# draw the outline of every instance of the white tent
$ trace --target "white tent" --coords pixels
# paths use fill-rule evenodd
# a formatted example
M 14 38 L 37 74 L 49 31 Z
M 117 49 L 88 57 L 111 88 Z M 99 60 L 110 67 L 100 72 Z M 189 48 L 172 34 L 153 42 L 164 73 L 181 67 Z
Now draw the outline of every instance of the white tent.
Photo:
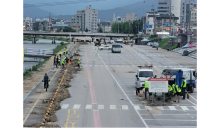
M 142 42 L 145 41 L 150 41 L 148 39 L 144 38 L 145 39 L 141 40 Z

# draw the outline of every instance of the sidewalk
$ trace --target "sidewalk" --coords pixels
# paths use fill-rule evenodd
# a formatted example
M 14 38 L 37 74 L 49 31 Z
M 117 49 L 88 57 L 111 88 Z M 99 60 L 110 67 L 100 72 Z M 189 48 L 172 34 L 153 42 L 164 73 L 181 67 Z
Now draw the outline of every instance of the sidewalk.
M 46 73 L 52 68 L 54 61 L 54 56 L 52 56 L 47 62 L 43 64 L 43 66 L 38 69 L 40 70 L 35 72 L 32 74 L 33 75 L 24 80 L 23 85 L 23 98 L 32 90 L 34 86 L 36 86 L 38 82 L 42 79 L 45 74 Z M 67 48 L 71 47 L 73 45 L 77 45 L 72 42 L 71 43 L 67 45 Z M 61 51 L 62 53 L 64 49 L 62 49 Z M 61 52 L 59 51 L 57 54 L 58 54 Z

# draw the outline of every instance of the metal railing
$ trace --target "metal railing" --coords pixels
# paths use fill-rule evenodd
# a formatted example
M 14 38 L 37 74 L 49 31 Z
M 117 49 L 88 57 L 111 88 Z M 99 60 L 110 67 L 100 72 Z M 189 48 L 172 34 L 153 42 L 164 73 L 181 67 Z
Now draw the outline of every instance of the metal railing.
M 25 49 L 24 50 L 24 54 L 29 54 L 42 55 L 50 55 L 48 54 L 52 55 L 53 54 L 53 50 L 43 49 L 35 49 L 31 48 L 27 48 Z

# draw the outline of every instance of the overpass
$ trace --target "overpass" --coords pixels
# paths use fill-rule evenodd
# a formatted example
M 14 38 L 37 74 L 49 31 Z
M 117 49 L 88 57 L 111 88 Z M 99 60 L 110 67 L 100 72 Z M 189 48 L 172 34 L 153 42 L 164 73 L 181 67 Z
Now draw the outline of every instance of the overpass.
M 31 35 L 33 39 L 32 42 L 35 43 L 36 43 L 35 39 L 36 35 L 52 36 L 54 36 L 52 43 L 55 43 L 55 36 L 69 36 L 70 38 L 73 37 L 110 37 L 111 40 L 114 37 L 123 37 L 121 38 L 130 37 L 130 38 L 135 37 L 131 34 L 124 34 L 108 33 L 95 33 L 85 32 L 81 33 L 80 31 L 80 33 L 76 32 L 52 32 L 36 31 L 23 31 L 23 35 Z

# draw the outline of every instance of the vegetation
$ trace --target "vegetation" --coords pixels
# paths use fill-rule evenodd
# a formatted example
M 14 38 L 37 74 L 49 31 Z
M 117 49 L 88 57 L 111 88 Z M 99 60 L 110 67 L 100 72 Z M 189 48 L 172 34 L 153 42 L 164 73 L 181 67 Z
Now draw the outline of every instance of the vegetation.
M 159 47 L 163 48 L 163 47 L 167 45 L 170 40 L 170 38 L 167 38 L 165 39 L 160 42 L 159 43 Z
M 99 31 L 101 34 L 103 32 L 102 28 L 100 28 Z
M 177 48 L 178 44 L 176 42 L 176 44 L 170 47 L 169 50 L 170 51 L 176 48 Z
M 134 34 L 138 34 L 138 30 L 140 32 L 142 32 L 143 21 L 139 19 L 140 20 L 136 20 L 132 22 L 123 22 L 119 23 L 119 33 L 130 34 L 128 33 Z M 112 34 L 113 33 L 118 33 L 118 23 L 113 23 L 111 27 Z
M 76 30 L 75 30 L 70 27 L 64 27 L 63 32 L 76 32 Z
M 32 41 L 32 37 L 30 36 L 23 36 L 23 41 Z M 40 40 L 38 39 L 40 38 L 36 38 L 36 41 Z
M 85 31 L 86 32 L 90 31 L 86 28 Z
M 63 42 L 61 42 L 61 45 L 59 45 L 54 49 L 53 50 L 54 53 L 57 53 L 62 49 L 68 44 L 70 43 L 63 44 L 65 43 Z
M 57 32 L 60 32 L 62 30 L 60 26 L 57 30 Z
M 23 74 L 23 79 L 25 79 L 30 76 L 31 76 L 31 75 L 33 71 L 37 71 L 46 61 L 48 61 L 49 58 L 47 58 L 42 62 L 41 62 L 38 64 L 29 69 L 26 69 L 24 73 Z

